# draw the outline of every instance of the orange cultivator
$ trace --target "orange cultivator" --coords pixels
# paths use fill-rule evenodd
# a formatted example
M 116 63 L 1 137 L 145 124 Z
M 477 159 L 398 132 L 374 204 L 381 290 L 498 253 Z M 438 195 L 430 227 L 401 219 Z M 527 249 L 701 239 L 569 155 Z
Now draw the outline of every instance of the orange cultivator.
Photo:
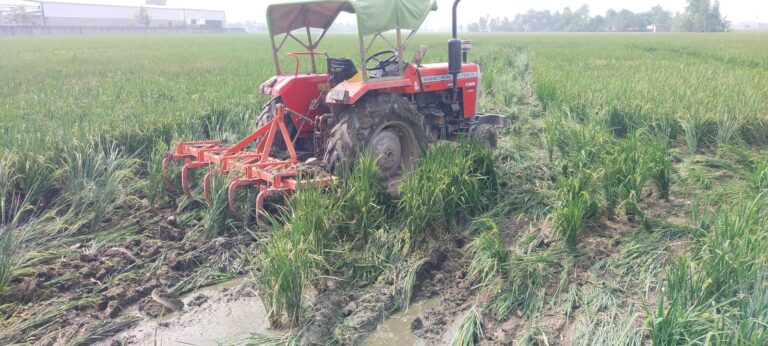
M 185 160 L 181 173 L 182 188 L 185 194 L 191 197 L 190 182 L 190 169 L 208 168 L 204 180 L 204 194 L 207 201 L 211 202 L 210 176 L 217 174 L 232 174 L 232 179 L 228 188 L 229 209 L 237 215 L 236 192 L 239 187 L 254 186 L 259 187 L 256 204 L 256 216 L 263 214 L 264 199 L 273 195 L 296 191 L 300 184 L 313 184 L 319 187 L 327 187 L 336 179 L 324 172 L 321 168 L 310 163 L 302 163 L 298 160 L 296 152 L 285 124 L 285 116 L 287 112 L 293 116 L 304 117 L 287 109 L 283 103 L 277 103 L 274 108 L 274 117 L 264 125 L 235 145 L 227 146 L 224 141 L 214 140 L 178 142 L 175 152 L 167 153 L 163 161 L 164 181 L 168 190 L 175 190 L 168 177 L 167 171 L 171 161 Z M 289 155 L 289 159 L 280 159 L 269 156 L 278 133 L 282 137 Z M 254 142 L 255 148 L 247 149 Z M 301 122 L 310 120 L 305 118 Z

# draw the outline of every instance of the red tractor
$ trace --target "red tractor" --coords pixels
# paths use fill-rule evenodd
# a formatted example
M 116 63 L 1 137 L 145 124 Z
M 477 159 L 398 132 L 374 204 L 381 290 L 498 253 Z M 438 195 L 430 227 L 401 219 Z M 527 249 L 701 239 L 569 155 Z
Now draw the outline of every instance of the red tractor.
M 453 4 L 452 39 L 448 41 L 448 63 L 421 64 L 428 47 L 420 46 L 411 62 L 404 61 L 403 53 L 430 11 L 436 10 L 436 0 L 304 0 L 268 6 L 267 17 L 276 74 L 260 86 L 260 92 L 271 97 L 257 123 L 259 129 L 233 146 L 217 140 L 179 142 L 175 150 L 167 155 L 162 165 L 166 171 L 171 161 L 183 159 L 182 186 L 185 193 L 190 194 L 190 169 L 205 168 L 204 189 L 206 198 L 210 200 L 210 177 L 216 174 L 231 174 L 232 178 L 229 188 L 230 209 L 235 212 L 236 191 L 239 187 L 254 186 L 260 189 L 256 205 L 258 215 L 267 196 L 296 190 L 300 183 L 327 186 L 335 179 L 334 175 L 342 164 L 353 163 L 358 153 L 368 150 L 377 160 L 377 176 L 391 185 L 413 169 L 427 144 L 442 139 L 453 140 L 464 134 L 476 138 L 492 148 L 496 142 L 495 126 L 504 126 L 506 117 L 498 115 L 477 114 L 477 103 L 481 85 L 479 65 L 466 62 L 471 42 L 457 39 L 456 11 L 459 0 Z M 316 50 L 331 26 L 342 12 L 353 14 L 357 18 L 360 72 L 352 59 L 329 56 Z M 283 70 L 280 53 L 288 41 L 306 51 L 286 53 L 296 61 L 294 70 L 287 73 Z M 301 59 L 308 60 L 312 70 L 306 73 L 299 71 Z M 368 52 L 377 41 L 388 49 L 376 52 Z M 326 63 L 325 73 L 317 70 L 322 57 Z M 165 181 L 169 189 L 173 189 L 172 183 Z

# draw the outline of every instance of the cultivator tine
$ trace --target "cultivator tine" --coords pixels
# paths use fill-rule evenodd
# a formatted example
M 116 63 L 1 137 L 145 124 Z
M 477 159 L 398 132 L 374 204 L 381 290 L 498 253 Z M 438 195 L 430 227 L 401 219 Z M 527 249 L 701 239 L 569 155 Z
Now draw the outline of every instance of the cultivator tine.
M 264 202 L 266 198 L 279 194 L 283 196 L 287 193 L 288 189 L 278 188 L 269 188 L 264 190 L 263 190 L 257 195 L 256 204 L 255 210 L 257 223 L 262 224 L 261 222 L 262 216 L 266 216 L 266 212 L 264 210 Z
M 182 168 L 181 174 L 182 178 L 182 187 L 184 194 L 188 197 L 193 197 L 191 192 L 189 170 L 193 169 L 197 169 L 211 165 L 210 162 L 202 161 L 192 161 L 188 159 L 185 164 Z
M 230 212 L 236 217 L 240 218 L 239 212 L 237 206 L 237 195 L 236 193 L 238 188 L 248 186 L 255 186 L 259 185 L 264 184 L 264 181 L 257 179 L 246 179 L 235 176 L 230 184 L 228 188 L 228 203 Z
M 192 197 L 191 191 L 190 188 L 189 175 L 189 171 L 190 167 L 189 166 L 191 162 L 188 159 L 187 161 L 182 168 L 181 173 L 181 180 L 183 193 L 188 197 Z
M 238 183 L 239 179 L 236 177 L 234 177 L 233 180 L 228 187 L 228 204 L 230 212 L 237 217 L 239 213 L 237 209 L 236 195 L 236 191 L 238 187 Z
M 212 172 L 210 171 L 205 174 L 203 182 L 204 194 L 205 201 L 209 203 L 209 204 L 212 203 L 212 196 L 210 183 L 211 179 Z

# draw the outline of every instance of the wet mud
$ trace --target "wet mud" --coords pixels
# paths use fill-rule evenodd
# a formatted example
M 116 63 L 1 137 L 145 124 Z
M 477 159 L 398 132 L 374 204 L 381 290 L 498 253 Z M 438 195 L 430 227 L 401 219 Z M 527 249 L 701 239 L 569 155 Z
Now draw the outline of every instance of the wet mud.
M 162 311 L 160 317 L 144 320 L 134 327 L 124 331 L 107 340 L 101 342 L 97 345 L 129 344 L 134 345 L 171 345 L 175 344 L 216 345 L 229 341 L 234 341 L 253 333 L 266 331 L 268 326 L 266 311 L 250 279 L 243 278 L 222 284 L 206 287 L 181 297 L 184 307 L 181 311 L 169 312 Z M 141 312 L 133 310 L 132 315 L 138 316 Z

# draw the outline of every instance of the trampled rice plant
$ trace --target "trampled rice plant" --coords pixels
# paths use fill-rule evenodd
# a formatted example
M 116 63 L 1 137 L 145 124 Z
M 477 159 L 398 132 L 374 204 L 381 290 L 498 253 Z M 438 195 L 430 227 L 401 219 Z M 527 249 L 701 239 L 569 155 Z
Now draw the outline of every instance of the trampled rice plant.
M 766 229 L 768 214 L 765 210 L 766 195 L 759 195 L 753 199 L 736 201 L 733 205 L 723 206 L 702 222 L 702 237 L 696 245 L 700 250 L 694 251 L 690 258 L 682 257 L 668 273 L 665 282 L 665 293 L 653 318 L 649 321 L 650 335 L 655 344 L 671 344 L 696 342 L 750 344 L 764 344 L 768 339 L 768 300 L 765 296 L 765 289 L 768 285 L 768 277 L 765 273 L 768 266 L 768 239 Z
M 539 325 L 534 324 L 526 328 L 519 330 L 515 336 L 515 344 L 522 346 L 532 346 L 549 345 L 549 339 L 547 335 L 547 331 Z
M 399 306 L 407 311 L 413 296 L 415 284 L 416 286 L 417 275 L 424 263 L 428 262 L 426 258 L 412 260 L 414 261 L 405 265 L 404 275 L 401 276 L 400 282 L 396 283 L 396 286 L 402 287 L 402 292 Z
M 538 249 L 537 245 L 542 241 L 542 236 L 539 232 L 531 231 L 520 238 L 511 250 L 503 271 L 504 276 L 500 276 L 496 285 L 491 287 L 495 296 L 489 303 L 488 307 L 499 321 L 506 321 L 512 312 L 519 311 L 527 318 L 531 318 L 537 315 L 543 306 L 544 301 L 543 294 L 543 288 L 546 281 L 552 271 L 560 265 L 552 250 L 545 249 Z
M 0 296 L 3 294 L 6 287 L 12 278 L 13 272 L 14 271 L 13 258 L 15 247 L 13 235 L 12 235 L 10 226 L 0 225 Z
M 481 219 L 474 222 L 484 224 L 485 228 L 469 245 L 469 255 L 472 259 L 469 266 L 469 270 L 468 274 L 471 279 L 476 281 L 479 285 L 484 286 L 490 285 L 498 275 L 506 276 L 506 271 L 509 259 L 509 254 L 499 231 L 494 222 L 488 219 Z
M 344 254 L 343 264 L 350 267 L 351 271 L 349 281 L 361 284 L 372 283 L 376 281 L 382 273 L 394 269 L 395 264 L 407 257 L 407 240 L 403 233 L 397 231 L 386 227 L 382 227 L 369 232 L 364 244 L 348 244 L 337 251 Z
M 651 293 L 660 291 L 666 269 L 673 259 L 671 255 L 671 246 L 678 244 L 686 244 L 687 240 L 683 238 L 689 231 L 681 227 L 673 227 L 669 225 L 656 227 L 650 231 L 643 229 L 639 229 L 618 239 L 623 248 L 611 261 L 609 268 L 617 277 L 626 278 L 625 286 L 629 287 L 641 284 L 646 295 L 648 297 Z
M 482 327 L 482 320 L 479 311 L 473 306 L 464 317 L 456 332 L 451 340 L 451 346 L 470 346 L 478 344 L 483 334 Z
M 595 345 L 606 346 L 617 345 L 638 346 L 643 345 L 643 330 L 637 322 L 640 318 L 640 313 L 626 312 L 611 312 L 605 317 L 598 315 L 588 315 L 581 318 L 577 321 L 575 341 L 574 345 L 583 346 L 590 346 Z

